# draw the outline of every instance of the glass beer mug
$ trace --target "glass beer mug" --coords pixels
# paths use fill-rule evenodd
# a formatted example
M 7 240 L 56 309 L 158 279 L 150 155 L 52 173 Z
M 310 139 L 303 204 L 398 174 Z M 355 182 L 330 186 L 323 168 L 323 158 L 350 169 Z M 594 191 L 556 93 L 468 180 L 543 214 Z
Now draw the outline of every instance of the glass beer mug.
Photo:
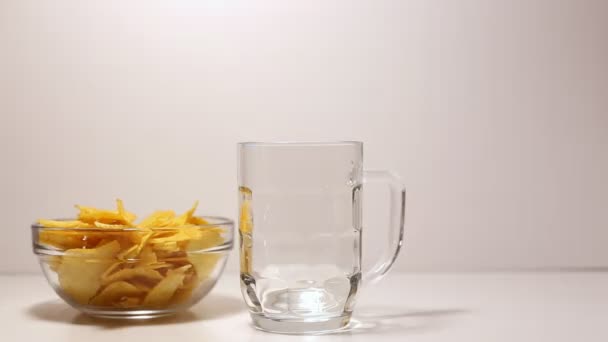
M 359 142 L 336 142 L 322 143 L 279 142 L 275 143 L 238 143 L 238 158 L 240 261 L 240 277 L 242 294 L 249 308 L 254 325 L 261 330 L 284 333 L 318 333 L 341 329 L 349 323 L 361 281 L 374 281 L 387 273 L 397 257 L 403 238 L 405 203 L 405 189 L 396 176 L 386 171 L 363 171 L 362 164 L 363 143 Z M 370 270 L 362 270 L 362 186 L 372 183 L 385 183 L 390 188 L 390 225 L 387 236 L 388 244 L 381 259 Z

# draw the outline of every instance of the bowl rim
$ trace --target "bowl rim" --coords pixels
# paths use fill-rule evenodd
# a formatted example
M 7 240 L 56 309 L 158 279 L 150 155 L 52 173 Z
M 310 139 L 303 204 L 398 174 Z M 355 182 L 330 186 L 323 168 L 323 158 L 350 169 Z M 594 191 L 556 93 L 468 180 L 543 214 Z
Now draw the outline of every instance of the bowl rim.
M 66 231 L 83 232 L 149 232 L 150 230 L 159 231 L 175 231 L 180 229 L 183 227 L 151 227 L 143 228 L 135 227 L 113 228 L 87 227 L 78 228 L 70 227 L 46 227 L 35 221 L 31 226 L 32 230 Z M 234 226 L 234 221 L 230 218 L 219 216 L 196 215 L 196 216 L 214 222 L 212 223 L 201 225 L 189 225 L 203 229 L 207 228 L 226 227 L 230 227 Z M 73 221 L 75 218 L 58 218 L 51 220 L 55 221 Z

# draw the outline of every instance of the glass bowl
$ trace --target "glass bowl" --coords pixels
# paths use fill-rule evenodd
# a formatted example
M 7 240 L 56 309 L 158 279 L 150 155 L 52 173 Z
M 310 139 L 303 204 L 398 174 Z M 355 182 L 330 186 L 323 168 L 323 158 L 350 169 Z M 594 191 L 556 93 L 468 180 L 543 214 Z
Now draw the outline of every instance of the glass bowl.
M 230 251 L 233 246 L 233 221 L 222 217 L 204 216 L 206 224 L 177 228 L 66 228 L 49 228 L 36 224 L 32 225 L 33 250 L 38 257 L 44 275 L 57 294 L 69 305 L 88 315 L 106 318 L 146 319 L 169 315 L 187 309 L 202 299 L 213 287 L 222 273 Z

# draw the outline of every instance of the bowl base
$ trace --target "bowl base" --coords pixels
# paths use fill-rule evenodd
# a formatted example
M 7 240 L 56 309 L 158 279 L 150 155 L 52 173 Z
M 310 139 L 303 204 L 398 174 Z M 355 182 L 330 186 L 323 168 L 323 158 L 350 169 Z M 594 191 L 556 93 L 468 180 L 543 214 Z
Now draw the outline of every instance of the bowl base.
M 148 320 L 163 317 L 174 315 L 177 313 L 175 310 L 127 310 L 123 311 L 109 310 L 105 310 L 87 309 L 79 308 L 80 311 L 89 316 L 97 318 L 109 319 L 124 320 Z

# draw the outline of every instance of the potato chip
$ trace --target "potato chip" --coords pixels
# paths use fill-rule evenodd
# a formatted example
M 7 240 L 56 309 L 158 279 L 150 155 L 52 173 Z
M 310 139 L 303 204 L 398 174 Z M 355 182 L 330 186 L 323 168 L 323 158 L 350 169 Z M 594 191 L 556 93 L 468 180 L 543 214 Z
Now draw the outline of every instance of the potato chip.
M 125 309 L 134 308 L 140 306 L 142 300 L 138 297 L 125 297 L 118 302 L 114 304 L 114 306 Z
M 144 280 L 140 279 L 134 279 L 128 282 L 144 293 L 148 293 L 155 285 L 156 284 L 150 284 Z
M 100 247 L 91 249 L 71 249 L 66 251 L 58 270 L 58 274 L 59 282 L 64 292 L 81 304 L 87 303 L 91 297 L 95 294 L 101 285 L 101 276 L 106 269 L 114 262 L 113 258 L 120 251 L 120 243 L 113 241 Z
M 149 233 L 148 230 L 140 229 L 132 227 L 127 228 L 122 231 L 116 232 L 114 232 L 120 236 L 124 237 L 128 237 L 128 241 L 133 244 L 138 244 L 142 243 L 142 242 L 148 233 Z M 110 229 L 108 232 L 109 234 L 113 234 L 113 233 Z
M 41 219 L 37 222 L 42 226 L 48 228 L 87 228 L 92 227 L 92 225 L 88 223 L 77 220 L 64 220 L 66 221 L 58 220 L 49 220 Z
M 123 263 L 122 261 L 117 261 L 107 268 L 101 276 L 102 279 L 104 279 L 108 277 L 112 274 L 119 270 Z
M 58 269 L 61 263 L 61 256 L 51 255 L 47 255 L 49 256 L 45 256 L 45 260 L 51 270 L 57 272 Z
M 125 281 L 118 281 L 108 285 L 97 295 L 90 301 L 90 304 L 98 306 L 105 306 L 111 304 L 120 300 L 126 297 L 132 297 L 137 295 L 141 295 L 143 292 L 139 289 L 133 285 Z
M 188 241 L 187 247 L 187 251 L 199 251 L 211 248 L 222 244 L 224 240 L 221 234 L 223 231 L 223 229 L 215 227 L 215 228 L 197 229 L 196 233 L 186 231 L 184 233 L 192 237 Z
M 155 244 L 162 244 L 172 242 L 181 242 L 188 241 L 190 246 L 194 242 L 204 244 L 207 248 L 223 243 L 220 234 L 223 230 L 220 228 L 202 228 L 195 226 L 189 226 L 187 225 L 182 227 L 173 234 L 163 237 L 157 237 L 150 239 L 150 243 Z M 196 246 L 200 249 L 203 246 Z
M 202 217 L 192 216 L 188 222 L 189 223 L 195 225 L 209 225 L 209 222 L 203 218 Z
M 138 245 L 134 245 L 129 248 L 125 250 L 124 250 L 117 255 L 117 258 L 121 260 L 124 260 L 129 258 L 129 256 L 135 253 L 138 247 Z
M 196 275 L 201 281 L 209 277 L 215 268 L 216 264 L 220 260 L 221 256 L 220 254 L 189 254 L 188 259 L 194 267 Z
M 175 217 L 175 212 L 170 210 L 168 211 L 157 211 L 152 214 L 143 220 L 137 227 L 142 228 L 152 228 L 165 227 L 170 224 Z
M 117 210 L 122 219 L 126 226 L 133 226 L 133 223 L 136 219 L 136 215 L 133 214 L 125 210 L 123 201 L 120 199 L 116 199 L 117 205 Z
M 162 244 L 170 242 L 175 242 L 186 241 L 190 239 L 190 236 L 181 230 L 178 230 L 173 234 L 165 237 L 155 238 L 150 239 L 149 243 L 154 244 Z
M 193 290 L 193 288 L 180 288 L 178 289 L 177 289 L 171 300 L 174 303 L 179 304 L 184 303 L 191 299 Z
M 119 224 L 129 226 L 131 226 L 136 217 L 135 215 L 125 210 L 121 199 L 117 199 L 117 211 L 109 210 L 104 210 L 91 207 L 76 205 L 76 208 L 80 210 L 78 217 L 79 220 L 90 224 L 96 222 L 108 224 Z
M 116 210 L 106 210 L 83 206 L 76 206 L 79 210 L 78 219 L 66 221 L 39 220 L 40 225 L 49 229 L 40 229 L 37 243 L 65 250 L 64 255 L 47 257 L 46 264 L 57 274 L 62 292 L 78 303 L 122 309 L 160 307 L 182 303 L 190 299 L 200 282 L 208 278 L 222 258 L 222 254 L 204 253 L 209 249 L 224 244 L 223 229 L 218 227 L 200 227 L 209 224 L 204 218 L 194 216 L 198 202 L 178 217 L 173 211 L 156 211 L 136 225 L 136 215 L 125 210 L 123 200 L 117 199 Z
M 119 224 L 112 224 L 104 223 L 99 221 L 95 221 L 93 224 L 94 226 L 98 228 L 115 229 L 120 229 L 129 227 L 127 225 Z
M 142 304 L 146 306 L 154 307 L 166 305 L 179 287 L 181 286 L 185 277 L 185 272 L 192 267 L 188 265 L 167 272 L 167 276 L 156 285 L 146 296 Z
M 167 257 L 173 254 L 181 251 L 180 247 L 178 246 L 177 242 L 173 241 L 165 241 L 167 242 L 158 243 L 154 243 L 153 245 L 153 249 L 157 252 L 157 256 Z
M 203 280 L 209 276 L 222 256 L 218 254 L 201 253 L 199 255 L 196 251 L 201 251 L 212 247 L 220 245 L 224 242 L 221 233 L 222 230 L 218 228 L 214 228 L 210 229 L 199 229 L 200 238 L 189 241 L 187 248 L 188 252 L 188 258 L 194 267 L 199 280 Z
M 97 246 L 102 239 L 101 235 L 90 232 L 69 231 L 61 230 L 41 230 L 38 236 L 38 243 L 51 246 L 61 249 L 92 248 Z
M 187 211 L 183 214 L 176 218 L 172 220 L 170 226 L 175 227 L 180 227 L 186 225 L 192 218 L 193 214 L 196 210 L 197 207 L 199 203 L 198 201 L 195 201 L 194 205 Z
M 183 281 L 183 285 L 178 289 L 172 298 L 172 302 L 177 303 L 181 303 L 185 302 L 190 299 L 193 293 L 200 283 L 199 278 L 193 273 L 187 273 Z
M 240 222 L 239 230 L 244 233 L 251 233 L 253 226 L 253 220 L 251 212 L 251 205 L 249 199 L 245 199 L 242 201 L 240 213 L 240 218 L 239 222 Z
M 78 217 L 79 220 L 88 223 L 92 224 L 96 221 L 106 223 L 120 223 L 123 219 L 121 215 L 116 211 L 96 209 L 96 208 L 77 205 L 76 204 L 76 208 L 80 210 Z
M 157 263 L 158 260 L 156 255 L 150 246 L 145 246 L 139 255 L 139 259 L 137 263 L 137 265 L 144 266 L 153 264 Z
M 139 256 L 141 253 L 144 247 L 147 243 L 149 239 L 153 236 L 153 232 L 149 232 L 144 235 L 138 244 L 135 252 L 134 257 Z
M 153 269 L 140 267 L 141 268 L 127 268 L 123 269 L 105 277 L 102 277 L 102 285 L 106 285 L 117 281 L 128 280 L 135 278 L 143 278 L 148 279 L 154 281 L 159 281 L 163 279 L 163 276 L 157 271 Z
M 160 269 L 165 268 L 169 268 L 173 266 L 173 265 L 167 262 L 159 262 L 148 265 L 142 267 L 144 267 L 157 270 Z

